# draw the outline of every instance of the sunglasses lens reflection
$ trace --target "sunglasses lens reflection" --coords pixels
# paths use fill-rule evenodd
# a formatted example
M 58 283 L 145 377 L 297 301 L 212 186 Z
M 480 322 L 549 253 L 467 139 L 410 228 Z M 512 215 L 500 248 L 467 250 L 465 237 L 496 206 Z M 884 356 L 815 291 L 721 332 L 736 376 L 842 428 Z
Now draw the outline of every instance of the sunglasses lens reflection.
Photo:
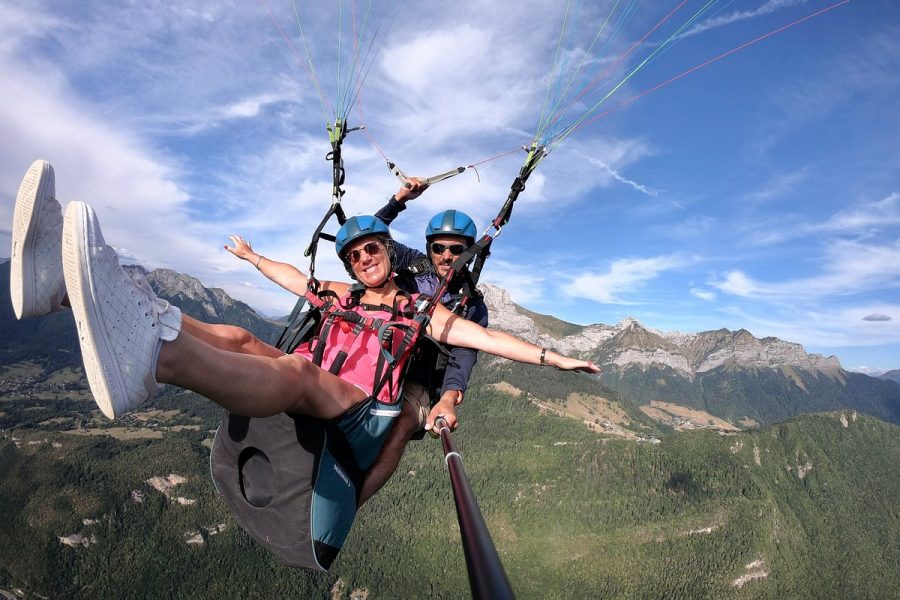
M 435 242 L 431 244 L 431 251 L 435 254 L 442 254 L 448 249 L 453 255 L 458 256 L 462 254 L 466 247 L 462 244 L 458 244 L 446 245 L 439 243 Z
M 381 252 L 381 245 L 373 241 L 367 243 L 360 249 L 352 250 L 348 255 L 349 262 L 352 264 L 358 263 L 361 258 L 363 252 L 372 257 L 378 256 Z

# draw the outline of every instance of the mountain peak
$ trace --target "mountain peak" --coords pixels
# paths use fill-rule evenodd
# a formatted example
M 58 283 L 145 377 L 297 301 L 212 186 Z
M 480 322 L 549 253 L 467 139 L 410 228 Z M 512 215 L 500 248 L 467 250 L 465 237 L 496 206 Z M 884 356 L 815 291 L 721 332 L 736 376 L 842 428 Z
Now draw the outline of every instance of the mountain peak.
M 616 326 L 619 330 L 637 329 L 638 328 L 642 329 L 646 329 L 635 317 L 627 316 L 618 322 Z

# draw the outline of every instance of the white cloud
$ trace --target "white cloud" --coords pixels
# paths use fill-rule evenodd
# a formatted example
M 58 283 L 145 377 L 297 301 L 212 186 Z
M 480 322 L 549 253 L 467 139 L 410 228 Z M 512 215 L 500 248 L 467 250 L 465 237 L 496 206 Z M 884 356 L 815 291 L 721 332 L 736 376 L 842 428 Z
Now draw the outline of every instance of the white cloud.
M 808 169 L 803 169 L 799 171 L 785 174 L 776 175 L 770 180 L 766 182 L 765 186 L 748 194 L 747 199 L 754 202 L 765 202 L 774 199 L 782 199 L 791 195 L 808 177 Z
M 416 144 L 420 146 L 423 142 L 430 147 L 445 144 L 448 138 L 462 135 L 483 134 L 522 126 L 524 111 L 532 106 L 538 89 L 530 86 L 533 82 L 522 70 L 522 55 L 531 53 L 522 42 L 501 45 L 496 43 L 491 31 L 466 24 L 444 25 L 443 29 L 437 29 L 384 49 L 382 64 L 386 76 L 392 84 L 390 88 L 402 110 L 394 110 L 391 126 L 399 130 L 427 132 L 426 138 L 417 137 Z M 472 72 L 491 73 L 491 86 L 471 76 Z M 512 145 L 528 140 L 511 138 Z
M 544 277 L 536 274 L 534 270 L 526 268 L 520 265 L 501 260 L 492 259 L 485 270 L 482 281 L 493 284 L 503 288 L 508 291 L 513 301 L 521 305 L 526 305 L 544 300 L 547 292 L 546 287 L 546 281 Z
M 735 270 L 727 273 L 723 279 L 709 281 L 708 284 L 726 293 L 744 297 L 750 297 L 760 286 L 753 281 L 743 272 Z
M 619 304 L 628 303 L 627 296 L 665 272 L 683 267 L 689 263 L 683 256 L 669 255 L 650 258 L 640 258 L 620 259 L 613 262 L 607 272 L 602 274 L 583 274 L 575 277 L 567 289 L 569 295 L 607 304 Z
M 697 288 L 691 288 L 689 291 L 692 295 L 703 300 L 708 301 L 714 301 L 717 297 L 715 293 L 708 290 L 701 289 Z
M 804 4 L 808 0 L 768 0 L 765 4 L 754 10 L 745 10 L 733 12 L 729 14 L 710 18 L 702 21 L 687 31 L 682 37 L 686 37 L 719 27 L 754 18 L 760 16 L 770 14 L 780 9 L 790 7 L 799 4 Z
M 870 290 L 888 287 L 900 287 L 900 241 L 882 245 L 868 245 L 856 242 L 838 240 L 828 246 L 822 259 L 823 266 L 820 274 L 777 282 L 766 282 L 752 278 L 738 270 L 727 273 L 723 278 L 710 280 L 708 284 L 724 292 L 742 297 L 793 302 L 807 301 L 838 296 L 857 295 Z
M 748 213 L 739 227 L 742 232 L 741 239 L 750 244 L 759 247 L 781 247 L 785 244 L 794 240 L 812 238 L 820 243 L 826 239 L 822 235 L 841 236 L 855 236 L 872 238 L 881 234 L 890 236 L 900 222 L 900 194 L 894 192 L 877 200 L 863 200 L 856 202 L 845 201 L 844 207 L 828 215 L 821 215 L 816 212 L 799 212 L 803 208 L 798 206 L 798 212 L 791 213 L 767 211 L 763 214 Z
M 900 225 L 900 194 L 895 192 L 878 201 L 860 203 L 838 212 L 821 224 L 809 226 L 808 232 L 813 233 L 821 231 L 839 233 L 863 233 L 871 229 L 881 229 L 894 225 Z

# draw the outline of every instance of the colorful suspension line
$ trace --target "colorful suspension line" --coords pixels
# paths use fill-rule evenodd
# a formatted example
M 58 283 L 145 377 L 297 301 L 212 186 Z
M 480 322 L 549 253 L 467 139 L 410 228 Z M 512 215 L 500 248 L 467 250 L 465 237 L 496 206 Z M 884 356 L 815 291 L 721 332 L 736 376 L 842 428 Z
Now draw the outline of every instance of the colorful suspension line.
M 685 30 L 699 19 L 714 5 L 717 0 L 708 0 L 701 8 L 687 19 L 646 57 L 596 102 L 585 110 L 571 123 L 561 128 L 556 132 L 539 138 L 542 143 L 548 145 L 565 137 L 584 120 L 594 113 L 616 92 L 682 35 Z M 548 122 L 548 126 L 558 122 L 563 112 L 580 100 L 589 90 L 605 79 L 606 75 L 635 49 L 644 43 L 647 38 L 671 18 L 686 4 L 688 0 L 684 0 L 668 13 L 646 33 L 639 40 L 635 42 L 609 66 L 574 98 L 570 104 Z
M 564 138 L 578 130 L 631 104 L 643 97 L 661 89 L 697 71 L 793 27 L 818 16 L 822 15 L 852 1 L 850 0 L 841 0 L 797 19 L 732 48 L 679 73 L 625 100 L 605 111 L 573 124 L 559 137 L 550 144 L 551 149 L 555 148 Z

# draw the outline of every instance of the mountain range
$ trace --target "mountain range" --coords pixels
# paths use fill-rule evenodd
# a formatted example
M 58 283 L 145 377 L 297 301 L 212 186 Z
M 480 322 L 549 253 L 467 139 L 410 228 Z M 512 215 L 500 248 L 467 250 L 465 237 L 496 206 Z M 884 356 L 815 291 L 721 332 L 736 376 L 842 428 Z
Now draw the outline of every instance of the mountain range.
M 621 403 L 638 408 L 659 422 L 658 407 L 670 404 L 739 427 L 774 424 L 801 414 L 843 409 L 856 409 L 890 422 L 900 423 L 900 384 L 889 377 L 877 378 L 844 370 L 837 358 L 806 353 L 801 345 L 771 337 L 759 339 L 745 330 L 733 331 L 726 329 L 696 333 L 663 332 L 648 328 L 630 317 L 615 325 L 596 324 L 581 326 L 532 312 L 514 303 L 506 291 L 490 284 L 481 287 L 490 312 L 491 326 L 511 333 L 538 345 L 590 359 L 603 367 L 597 390 L 585 389 L 587 395 L 608 396 L 607 389 L 617 393 Z M 29 356 L 44 361 L 51 369 L 65 366 L 77 368 L 80 364 L 73 322 L 65 312 L 42 319 L 15 321 L 8 297 L 9 262 L 0 266 L 0 327 L 5 332 L 0 364 L 8 364 Z M 141 270 L 159 295 L 206 322 L 241 325 L 265 341 L 275 341 L 283 328 L 283 323 L 262 317 L 246 304 L 234 299 L 220 289 L 207 289 L 198 279 L 166 269 L 147 271 L 140 267 L 128 267 Z M 506 373 L 523 371 L 500 358 L 482 357 L 480 368 Z
M 604 368 L 599 381 L 640 406 L 662 401 L 702 411 L 736 425 L 745 426 L 773 424 L 803 413 L 854 408 L 895 423 L 900 422 L 900 387 L 895 382 L 843 370 L 838 359 L 805 352 L 801 345 L 771 337 L 759 339 L 745 330 L 732 331 L 725 329 L 697 333 L 663 332 L 645 327 L 634 319 L 625 319 L 614 326 L 601 324 L 582 326 L 570 324 L 551 316 L 534 313 L 513 303 L 507 292 L 495 286 L 483 285 L 482 289 L 491 314 L 491 326 L 505 330 L 539 345 L 587 357 Z

